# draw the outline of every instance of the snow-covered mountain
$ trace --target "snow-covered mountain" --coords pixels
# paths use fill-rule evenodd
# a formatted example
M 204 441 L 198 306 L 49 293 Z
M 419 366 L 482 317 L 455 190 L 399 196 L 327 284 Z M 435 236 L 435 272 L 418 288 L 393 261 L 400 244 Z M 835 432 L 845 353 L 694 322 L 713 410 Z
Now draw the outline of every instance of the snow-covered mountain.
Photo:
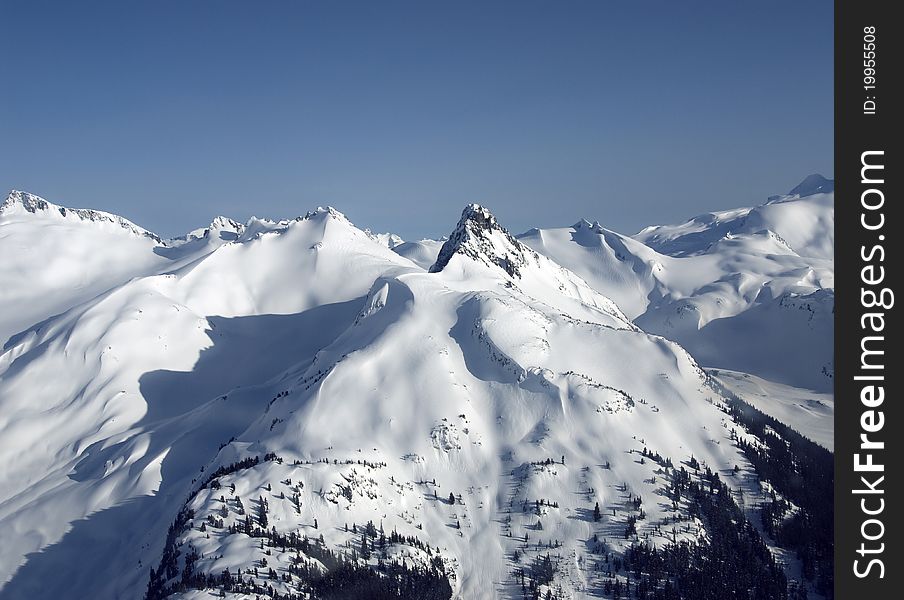
M 833 182 L 812 174 L 786 196 L 775 196 L 761 206 L 704 214 L 679 225 L 649 227 L 630 238 L 584 220 L 569 228 L 532 230 L 518 237 L 522 242 L 585 278 L 593 287 L 608 296 L 641 328 L 679 342 L 703 365 L 751 373 L 776 382 L 829 393 L 833 386 L 834 242 L 834 201 Z
M 733 309 L 722 308 L 695 284 L 669 272 L 749 266 L 779 302 L 804 302 L 802 291 L 789 282 L 800 255 L 770 234 L 735 229 L 745 246 L 731 259 L 709 250 L 693 256 L 679 240 L 693 228 L 660 229 L 656 239 L 685 249 L 672 255 L 591 224 L 512 237 L 483 206 L 469 205 L 445 242 L 400 243 L 359 229 L 331 207 L 288 221 L 214 219 L 209 227 L 166 241 L 116 216 L 60 208 L 34 196 L 13 192 L 0 211 L 0 338 L 5 339 L 0 365 L 0 598 L 207 598 L 248 594 L 286 598 L 413 597 L 426 598 L 613 597 L 676 585 L 690 573 L 705 573 L 682 588 L 748 589 L 753 581 L 770 597 L 782 598 L 802 580 L 812 593 L 828 578 L 823 538 L 808 540 L 805 550 L 777 547 L 778 531 L 802 518 L 824 523 L 824 511 L 800 487 L 819 489 L 826 477 L 823 452 L 774 420 L 748 409 L 677 343 L 645 331 L 640 317 L 670 292 L 734 319 L 770 313 L 764 294 L 731 281 Z M 767 458 L 774 443 L 796 459 L 777 472 Z M 812 285 L 830 278 L 831 254 L 806 277 Z M 685 548 L 693 548 L 703 562 L 675 561 Z M 653 578 L 650 560 L 677 565 Z M 771 201 L 770 206 L 804 201 L 791 197 Z M 719 574 L 706 564 L 723 564 L 729 574 Z
M 424 269 L 429 269 L 435 262 L 440 249 L 446 240 L 437 240 L 426 239 L 414 242 L 406 242 L 392 248 L 394 252 L 410 260 L 419 266 Z

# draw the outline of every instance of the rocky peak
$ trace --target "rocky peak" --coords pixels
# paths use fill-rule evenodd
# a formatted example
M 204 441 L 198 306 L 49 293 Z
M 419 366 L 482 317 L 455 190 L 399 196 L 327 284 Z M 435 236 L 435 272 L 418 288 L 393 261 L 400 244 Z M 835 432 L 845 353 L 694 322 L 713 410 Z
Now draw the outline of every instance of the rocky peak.
M 83 221 L 101 223 L 105 222 L 115 224 L 135 235 L 147 237 L 159 243 L 162 241 L 157 235 L 140 227 L 120 216 L 101 211 L 89 209 L 75 209 L 58 206 L 36 195 L 16 190 L 12 190 L 4 202 L 0 206 L 0 215 L 23 211 L 36 215 L 41 214 L 54 215 L 58 218 L 71 219 L 77 219 Z
M 537 254 L 519 242 L 504 228 L 498 223 L 494 215 L 487 209 L 477 204 L 471 204 L 466 206 L 456 227 L 440 250 L 436 262 L 430 267 L 430 272 L 442 271 L 454 255 L 461 254 L 481 263 L 501 268 L 512 277 L 520 277 L 520 270 L 526 263 L 527 256 Z

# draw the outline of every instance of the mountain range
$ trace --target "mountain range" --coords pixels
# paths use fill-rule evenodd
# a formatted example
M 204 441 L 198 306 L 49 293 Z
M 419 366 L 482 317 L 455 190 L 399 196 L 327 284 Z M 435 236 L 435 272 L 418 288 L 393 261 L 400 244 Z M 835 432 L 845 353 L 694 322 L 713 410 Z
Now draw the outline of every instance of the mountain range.
M 413 241 L 360 229 L 334 208 L 320 208 L 290 220 L 216 218 L 205 228 L 166 240 L 115 214 L 63 207 L 16 190 L 0 206 L 0 429 L 0 598 L 212 598 L 216 597 L 333 598 L 369 597 L 474 598 L 695 597 L 701 588 L 727 594 L 756 588 L 760 598 L 831 597 L 831 505 L 818 493 L 831 483 L 834 193 L 831 181 L 815 175 L 759 206 L 705 214 L 681 224 L 653 226 L 627 237 L 592 221 L 512 235 L 485 206 L 468 205 L 446 239 Z

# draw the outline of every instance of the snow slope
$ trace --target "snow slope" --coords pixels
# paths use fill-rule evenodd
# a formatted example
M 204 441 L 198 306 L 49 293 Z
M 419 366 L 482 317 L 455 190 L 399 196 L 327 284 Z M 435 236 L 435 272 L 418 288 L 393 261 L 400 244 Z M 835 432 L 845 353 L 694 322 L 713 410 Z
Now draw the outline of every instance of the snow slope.
M 484 208 L 469 206 L 429 272 L 406 272 L 376 280 L 353 324 L 314 359 L 272 385 L 274 401 L 260 419 L 220 454 L 219 466 L 268 452 L 282 460 L 217 480 L 220 490 L 234 483 L 237 489 L 222 503 L 216 490 L 204 487 L 187 503 L 201 519 L 266 500 L 274 515 L 270 524 L 281 532 L 301 531 L 336 549 L 358 540 L 351 530 L 371 521 L 386 530 L 427 540 L 447 557 L 455 594 L 466 598 L 516 595 L 514 551 L 522 552 L 526 564 L 553 543 L 564 558 L 558 583 L 568 595 L 583 596 L 602 583 L 589 567 L 593 550 L 586 541 L 596 534 L 618 548 L 617 536 L 632 513 L 628 500 L 637 495 L 646 497 L 647 533 L 669 519 L 670 511 L 655 500 L 657 464 L 636 459 L 645 447 L 684 459 L 693 455 L 723 472 L 744 461 L 729 440 L 718 398 L 690 356 L 675 344 L 639 331 L 611 303 L 591 292 L 583 281 L 511 238 Z M 264 559 L 288 569 L 291 555 L 267 555 L 250 537 L 207 535 L 193 526 L 180 540 L 184 550 L 190 544 L 202 554 L 199 567 L 211 573 L 248 568 Z M 590 513 L 598 501 L 613 517 L 595 524 Z M 525 534 L 542 542 L 542 546 L 524 545 Z M 418 561 L 417 551 L 401 548 L 409 560 Z
M 342 554 L 359 542 L 366 523 L 406 537 L 383 552 L 425 569 L 440 566 L 456 597 L 521 597 L 517 572 L 552 554 L 556 572 L 543 585 L 561 598 L 597 596 L 603 585 L 602 552 L 622 553 L 630 542 L 706 538 L 706 524 L 663 497 L 668 469 L 654 452 L 678 465 L 702 463 L 721 474 L 742 506 L 755 506 L 768 496 L 736 442 L 750 437 L 731 423 L 719 390 L 681 345 L 638 328 L 595 281 L 569 270 L 509 234 L 484 207 L 469 205 L 430 265 L 410 258 L 327 207 L 290 221 L 251 220 L 244 225 L 222 218 L 177 240 L 161 240 L 117 217 L 59 208 L 33 196 L 12 194 L 0 215 L 0 243 L 4 258 L 2 311 L 30 310 L 3 323 L 12 332 L 0 355 L 0 523 L 0 598 L 139 598 L 154 580 L 178 598 L 213 597 L 200 590 L 177 591 L 167 569 L 148 575 L 180 550 L 173 568 L 211 575 L 262 570 L 255 582 L 288 593 L 301 584 L 289 574 L 300 564 L 321 569 L 320 559 L 269 546 L 234 527 L 264 510 L 275 535 L 309 535 L 321 548 Z M 794 558 L 776 551 L 794 574 Z M 86 248 L 83 263 L 65 262 Z M 377 553 L 358 562 L 376 567 Z M 645 247 L 632 239 L 625 244 L 641 253 Z M 290 581 L 265 575 L 272 567 Z M 606 516 L 593 518 L 596 503 Z
M 0 287 L 0 342 L 5 344 L 11 337 L 48 318 L 96 297 L 135 278 L 169 272 L 197 260 L 245 233 L 245 226 L 224 217 L 216 217 L 208 227 L 171 240 L 165 240 L 117 215 L 86 209 L 71 209 L 55 205 L 37 196 L 24 192 L 12 191 L 0 207 L 0 281 L 10 283 Z M 254 221 L 255 228 L 263 230 L 279 226 L 275 223 Z
M 446 240 L 435 240 L 425 239 L 415 242 L 405 242 L 392 248 L 394 252 L 410 260 L 427 271 L 435 262 L 440 249 Z
M 569 228 L 530 230 L 517 239 L 581 276 L 599 292 L 611 298 L 641 328 L 679 342 L 703 365 L 747 372 L 785 384 L 826 392 L 831 390 L 834 370 L 832 352 L 834 301 L 834 197 L 832 181 L 812 175 L 788 195 L 774 197 L 762 206 L 705 214 L 679 225 L 650 227 L 629 238 L 584 220 Z
M 775 383 L 747 374 L 733 371 L 713 369 L 708 372 L 730 391 L 749 404 L 784 423 L 788 424 L 807 437 L 829 450 L 833 450 L 834 442 L 834 399 L 832 394 L 815 392 Z
M 406 269 L 405 261 L 352 226 L 337 212 L 327 208 L 287 223 L 251 221 L 241 236 L 210 251 L 184 248 L 203 240 L 204 234 L 164 248 L 173 254 L 164 264 L 175 269 L 166 273 L 137 276 L 10 339 L 0 361 L 0 451 L 5 467 L 0 473 L 0 519 L 11 526 L 10 543 L 1 550 L 2 579 L 7 580 L 28 554 L 60 539 L 76 520 L 116 505 L 117 519 L 133 524 L 126 532 L 92 527 L 87 535 L 116 536 L 116 544 L 136 550 L 97 558 L 105 571 L 128 574 L 104 579 L 111 589 L 94 590 L 99 580 L 63 551 L 41 554 L 40 575 L 32 581 L 54 592 L 43 579 L 47 573 L 73 571 L 72 581 L 57 580 L 61 586 L 84 584 L 86 597 L 133 596 L 146 583 L 147 569 L 136 566 L 158 531 L 171 517 L 164 502 L 154 511 L 141 502 L 121 503 L 154 493 L 182 495 L 202 457 L 207 461 L 221 443 L 240 432 L 262 407 L 260 399 L 217 399 L 235 387 L 260 384 L 279 372 L 280 365 L 310 358 L 358 309 L 376 275 Z M 151 249 L 141 246 L 129 249 L 135 262 L 157 256 Z M 38 221 L 24 237 L 33 238 L 45 224 Z M 211 419 L 214 410 L 223 410 L 228 418 Z
M 159 243 L 155 236 L 121 218 L 94 211 L 74 211 L 53 205 L 36 196 L 13 190 L 0 207 L 0 280 L 6 283 L 0 287 L 0 343 L 29 326 L 126 281 L 132 277 L 153 270 L 167 261 L 153 252 Z

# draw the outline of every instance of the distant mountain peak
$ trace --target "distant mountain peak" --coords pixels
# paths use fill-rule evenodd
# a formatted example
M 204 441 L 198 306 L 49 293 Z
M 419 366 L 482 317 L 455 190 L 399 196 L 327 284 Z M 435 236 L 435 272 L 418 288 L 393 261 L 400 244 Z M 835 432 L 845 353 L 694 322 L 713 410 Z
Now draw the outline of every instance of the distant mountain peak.
M 244 225 L 230 218 L 223 216 L 216 216 L 211 222 L 208 229 L 228 230 L 240 232 L 244 229 Z
M 9 215 L 21 210 L 34 215 L 43 214 L 54 215 L 65 219 L 72 218 L 84 221 L 103 223 L 113 223 L 136 235 L 147 237 L 161 244 L 161 238 L 155 234 L 138 226 L 123 217 L 102 211 L 87 209 L 73 209 L 56 205 L 36 195 L 26 192 L 12 189 L 0 207 L 0 215 Z
M 4 214 L 10 212 L 15 206 L 21 206 L 26 212 L 35 213 L 39 210 L 45 210 L 52 206 L 49 202 L 38 196 L 23 191 L 15 190 L 11 190 L 2 204 L 0 204 L 0 214 Z
M 464 209 L 458 224 L 440 250 L 436 262 L 430 267 L 430 272 L 442 271 L 455 254 L 461 254 L 481 263 L 501 268 L 512 277 L 520 277 L 520 270 L 526 263 L 526 255 L 535 253 L 515 239 L 505 228 L 500 225 L 493 214 L 486 208 L 478 204 L 469 204 Z
M 331 206 L 324 207 L 320 206 L 315 209 L 305 214 L 303 219 L 311 219 L 320 216 L 324 216 L 328 218 L 333 218 L 342 221 L 349 222 L 348 218 L 340 211 Z
M 369 229 L 365 229 L 364 232 L 366 234 L 372 239 L 378 243 L 390 249 L 392 249 L 405 243 L 405 240 L 398 235 L 390 232 L 380 233 L 374 233 Z
M 834 180 L 828 179 L 819 174 L 810 174 L 801 183 L 788 192 L 789 195 L 796 195 L 800 197 L 804 197 L 820 193 L 829 193 L 834 191 Z
M 597 233 L 602 233 L 602 225 L 597 221 L 590 221 L 585 218 L 582 218 L 571 227 L 575 230 L 588 230 Z
M 209 237 L 214 233 L 221 239 L 229 241 L 237 240 L 245 231 L 246 227 L 245 225 L 225 216 L 216 216 L 207 227 L 195 237 Z

